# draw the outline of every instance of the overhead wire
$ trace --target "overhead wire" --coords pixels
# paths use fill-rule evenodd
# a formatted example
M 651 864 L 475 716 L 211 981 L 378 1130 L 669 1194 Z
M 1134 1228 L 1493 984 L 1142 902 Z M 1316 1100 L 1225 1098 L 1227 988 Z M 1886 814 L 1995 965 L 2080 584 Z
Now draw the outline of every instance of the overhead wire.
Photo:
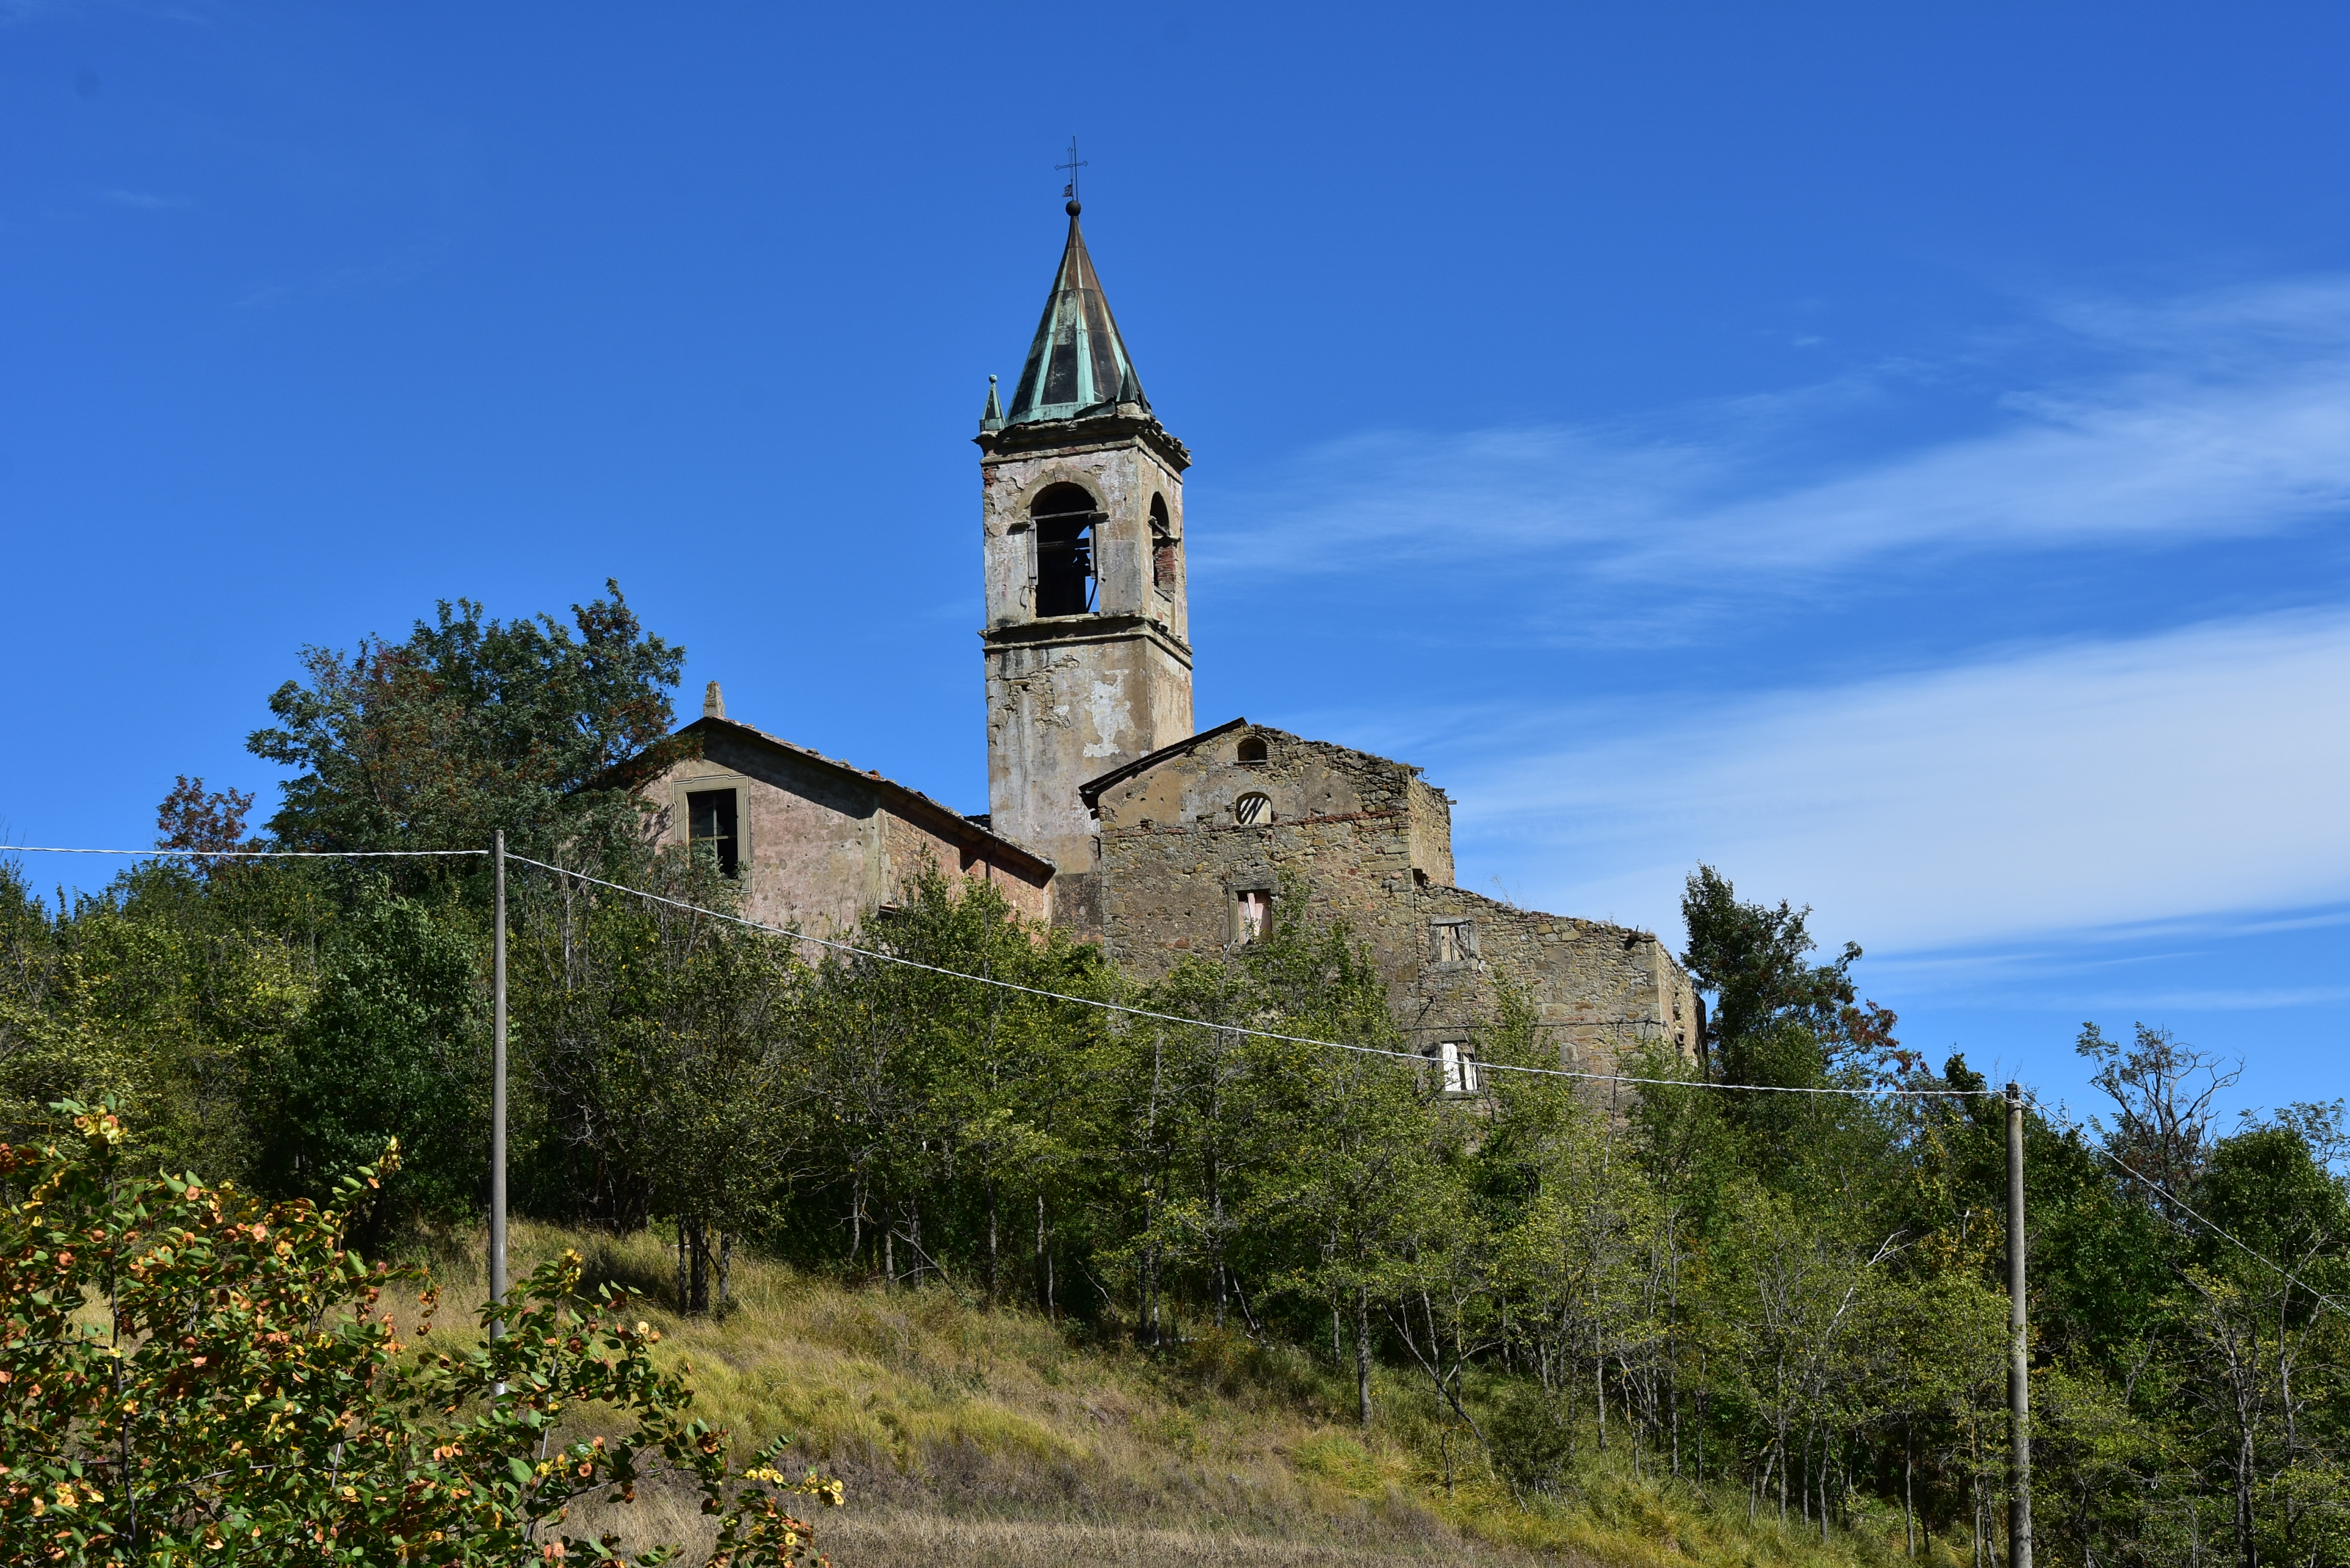
M 1392 1050 L 1191 1018 L 1107 1000 L 1071 995 L 985 975 L 971 973 L 873 949 L 768 924 L 508 852 L 507 859 L 696 915 L 840 952 L 1008 991 L 1144 1019 L 1365 1055 L 1426 1064 L 1430 1058 L 1419 1053 Z M 1591 1073 L 1480 1060 L 1477 1070 L 1601 1083 L 1855 1097 L 1968 1098 L 1998 1095 L 2001 1091 L 1946 1089 L 1865 1089 L 1812 1086 L 1722 1084 L 1712 1081 Z
M 949 968 L 881 950 L 768 924 L 509 852 L 505 857 L 544 871 L 773 936 L 981 985 L 1157 1022 L 1422 1064 L 1430 1058 L 1417 1054 L 1194 1019 L 1098 998 L 1082 997 Z M 1730 1084 L 1712 1081 L 1603 1074 L 1480 1060 L 1478 1070 L 1599 1083 L 1856 1097 L 1952 1098 L 2005 1097 L 2001 1090 L 1856 1088 Z M 174 850 L 14 845 L 0 846 L 0 853 L 91 854 L 167 858 L 355 858 L 482 857 L 492 852 L 483 849 L 337 851 Z M 2315 1288 L 2198 1210 L 2085 1135 L 2082 1145 L 2218 1237 L 2347 1320 L 2350 1307 Z M 2081 1126 L 2030 1096 L 2030 1102 L 2043 1116 L 2081 1135 Z
M 46 853 L 190 858 L 333 858 L 483 857 L 492 853 L 485 849 L 326 851 L 151 849 L 94 848 L 0 844 L 0 855 L 17 853 Z
M 985 986 L 1157 1022 L 1423 1064 L 1430 1059 L 1419 1053 L 1404 1052 L 1194 1019 L 1098 998 L 1082 997 L 940 966 L 896 954 L 768 924 L 509 852 L 506 857 L 535 868 L 762 933 Z M 1952 1098 L 2005 1097 L 2002 1090 L 1856 1088 L 1728 1084 L 1712 1081 L 1600 1074 L 1481 1060 L 1478 1070 L 1599 1083 L 1856 1097 Z M 486 849 L 327 851 L 140 849 L 14 845 L 0 846 L 0 853 L 88 854 L 165 858 L 359 858 L 484 857 Z M 2263 1254 L 2085 1135 L 2083 1145 L 2222 1240 L 2348 1320 L 2350 1308 Z M 2030 1096 L 2030 1102 L 2043 1116 L 2081 1135 L 2081 1126 Z
M 554 874 L 743 928 L 847 954 L 1038 997 L 1149 1020 L 1358 1054 L 1425 1064 L 1424 1054 L 1193 1019 L 1097 998 L 1080 997 L 931 964 L 907 957 L 764 923 L 509 852 L 506 858 Z M 1963 1098 L 1997 1096 L 1996 1090 L 1867 1088 L 1729 1084 L 1705 1080 L 1604 1074 L 1479 1060 L 1477 1070 L 1598 1083 L 1849 1097 Z M 0 846 L 0 853 L 89 854 L 167 858 L 350 858 L 478 857 L 491 853 L 484 849 L 323 851 L 137 849 L 18 845 Z
M 2081 1125 L 2058 1112 L 2052 1112 L 2034 1096 L 2026 1096 L 2043 1117 L 2075 1134 L 2086 1147 L 2220 1238 L 2276 1273 L 2290 1285 L 2297 1286 L 2345 1319 L 2350 1319 L 2350 1308 L 2256 1250 L 2220 1225 L 2204 1216 L 2158 1182 L 2137 1171 L 2086 1134 Z

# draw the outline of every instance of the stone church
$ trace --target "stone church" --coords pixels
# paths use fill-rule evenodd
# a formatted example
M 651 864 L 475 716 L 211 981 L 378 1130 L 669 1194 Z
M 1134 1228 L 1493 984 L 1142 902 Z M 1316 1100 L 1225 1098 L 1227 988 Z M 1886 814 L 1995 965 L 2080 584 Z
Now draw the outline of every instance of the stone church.
M 728 718 L 714 682 L 702 719 L 681 731 L 691 754 L 645 787 L 664 842 L 705 846 L 743 886 L 745 913 L 774 925 L 833 935 L 885 909 L 925 863 L 993 882 L 1022 912 L 1060 923 L 1138 975 L 1160 975 L 1185 954 L 1229 954 L 1267 930 L 1280 899 L 1302 897 L 1315 916 L 1340 919 L 1376 952 L 1398 1019 L 1456 1091 L 1478 1088 L 1477 1046 L 1504 982 L 1526 996 L 1565 1066 L 1605 1071 L 1628 1048 L 1659 1044 L 1694 1062 L 1703 1046 L 1699 999 L 1686 973 L 1654 933 L 1516 908 L 1454 886 L 1449 796 L 1409 764 L 1236 718 L 1201 731 L 1194 724 L 1182 483 L 1191 454 L 1155 415 L 1089 259 L 1072 200 L 1065 251 L 1009 406 L 991 384 L 979 433 L 989 811 L 965 816 L 905 786 Z

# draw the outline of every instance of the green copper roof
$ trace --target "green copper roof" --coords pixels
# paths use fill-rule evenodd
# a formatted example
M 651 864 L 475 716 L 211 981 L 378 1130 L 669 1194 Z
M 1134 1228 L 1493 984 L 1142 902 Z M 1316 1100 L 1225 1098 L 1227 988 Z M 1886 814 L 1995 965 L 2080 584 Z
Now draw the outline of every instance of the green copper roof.
M 1124 401 L 1149 407 L 1085 247 L 1078 223 L 1078 202 L 1067 202 L 1070 223 L 1066 251 L 1004 422 L 1010 424 L 1068 419 Z

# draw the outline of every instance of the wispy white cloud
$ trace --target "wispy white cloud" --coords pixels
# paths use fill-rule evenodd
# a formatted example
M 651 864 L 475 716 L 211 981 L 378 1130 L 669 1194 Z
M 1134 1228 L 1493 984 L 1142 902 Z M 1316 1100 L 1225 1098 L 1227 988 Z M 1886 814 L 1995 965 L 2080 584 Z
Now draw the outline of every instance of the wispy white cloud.
M 2101 1008 L 2144 1008 L 2158 1012 L 2255 1012 L 2331 1005 L 2350 1000 L 2350 985 L 2287 987 L 2195 989 L 2089 997 L 2089 1005 Z
M 1490 569 L 1492 551 L 1506 550 L 1515 570 L 1742 591 L 1797 586 L 1898 553 L 1912 562 L 1958 554 L 2248 535 L 2287 529 L 2350 506 L 2350 280 L 2322 279 L 2142 306 L 2084 301 L 2053 307 L 2044 331 L 2099 371 L 1984 395 L 1970 434 L 1822 462 L 1813 452 L 1822 428 L 1898 398 L 1919 368 L 1898 367 L 1781 396 L 1716 404 L 1633 423 L 1443 433 L 1373 431 L 1311 452 L 1241 501 L 1246 521 L 1206 539 L 1206 564 L 1299 571 Z
M 111 204 L 138 210 L 155 211 L 185 209 L 194 206 L 193 199 L 182 196 L 170 196 L 138 191 L 113 189 L 101 192 L 101 199 Z
M 2341 806 L 2350 766 L 2350 612 L 2264 617 L 2137 639 L 2045 648 L 1933 672 L 1648 711 L 1555 710 L 1534 717 L 1510 738 L 1516 759 L 1460 757 L 1441 770 L 1454 794 L 1465 881 L 1504 864 L 1541 908 L 1617 916 L 1674 931 L 1679 877 L 1700 859 L 1719 865 L 1752 890 L 1794 890 L 1819 906 L 1823 929 L 1896 950 L 1939 949 L 2022 935 L 2239 911 L 2304 909 L 2350 900 L 2350 815 Z
M 300 298 L 330 296 L 402 286 L 439 265 L 446 257 L 450 248 L 444 241 L 416 242 L 380 260 L 321 271 L 303 279 L 259 284 L 234 302 L 234 307 L 242 310 L 265 309 Z

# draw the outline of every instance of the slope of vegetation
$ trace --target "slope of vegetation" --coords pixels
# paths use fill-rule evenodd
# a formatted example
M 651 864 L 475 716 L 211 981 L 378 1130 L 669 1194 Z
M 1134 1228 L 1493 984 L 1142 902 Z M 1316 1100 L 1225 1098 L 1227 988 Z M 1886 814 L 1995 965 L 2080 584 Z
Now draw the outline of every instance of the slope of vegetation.
M 691 1367 L 697 1414 L 723 1422 L 749 1446 L 794 1434 L 793 1453 L 845 1480 L 849 1505 L 820 1519 L 820 1545 L 843 1568 L 925 1564 L 1060 1568 L 1070 1562 L 1332 1568 L 1405 1561 L 1526 1564 L 1555 1558 L 1627 1565 L 1878 1563 L 1903 1557 L 1900 1517 L 1880 1511 L 1829 1531 L 1746 1515 L 1744 1492 L 1646 1473 L 1636 1479 L 1623 1455 L 1591 1452 L 1558 1497 L 1513 1503 L 1508 1487 L 1478 1471 L 1444 1487 L 1434 1413 L 1425 1393 L 1383 1368 L 1376 1382 L 1382 1416 L 1369 1433 L 1355 1425 L 1351 1370 L 1214 1332 L 1152 1353 L 1053 1325 L 1029 1309 L 989 1306 L 947 1282 L 887 1292 L 744 1256 L 734 1262 L 733 1306 L 722 1319 L 672 1310 L 674 1250 L 642 1232 L 626 1239 L 527 1223 L 515 1227 L 510 1255 L 517 1273 L 568 1247 L 588 1258 L 589 1277 L 644 1291 L 642 1312 L 663 1331 L 661 1360 Z M 445 1234 L 429 1254 L 454 1316 L 482 1296 L 481 1236 Z M 691 1541 L 708 1530 L 686 1495 L 646 1500 L 628 1522 L 657 1538 Z M 1921 1551 L 1921 1560 L 1957 1563 L 1966 1548 L 1945 1542 Z
M 1709 1080 L 1611 1100 L 1562 1078 L 1502 1073 L 1465 1097 L 1422 1064 L 1275 1037 L 1396 1050 L 1402 1042 L 1364 953 L 1296 898 L 1270 938 L 1143 985 L 1063 932 L 1024 926 L 983 886 L 931 876 L 842 956 L 536 869 L 512 877 L 513 1191 L 522 1211 L 597 1243 L 598 1266 L 660 1286 L 682 1345 L 707 1346 L 708 1398 L 756 1432 L 800 1423 L 913 1538 L 957 1520 L 1012 1557 L 1128 1551 L 1072 1532 L 1161 1532 L 1134 1553 L 1201 1552 L 1228 1520 L 1326 1553 L 1577 1552 L 1628 1562 L 1870 1552 L 1929 1538 L 1996 1555 L 2004 1510 L 2003 1109 L 1960 1054 L 1929 1065 L 1855 988 L 1856 948 L 1820 962 L 1801 909 L 1748 899 L 1702 866 L 1686 887 L 1687 963 L 1711 999 Z M 246 837 L 246 801 L 184 780 L 161 814 L 163 840 L 195 858 L 128 871 L 101 897 L 51 904 L 0 863 L 0 1118 L 33 1128 L 54 1099 L 118 1099 L 148 1168 L 195 1169 L 270 1196 L 325 1198 L 397 1136 L 406 1160 L 351 1240 L 371 1254 L 478 1221 L 485 1196 L 490 879 L 482 860 L 234 862 L 203 857 L 243 842 L 312 850 L 477 850 L 498 827 L 528 857 L 723 912 L 735 891 L 714 866 L 647 846 L 625 760 L 663 742 L 680 652 L 643 633 L 616 593 L 560 621 L 495 623 L 461 602 L 400 641 L 310 656 L 253 747 L 299 770 L 263 837 Z M 2222 1133 L 2210 1109 L 2225 1070 L 2154 1028 L 2078 1039 L 2112 1105 L 2102 1127 L 2027 1116 L 2037 1534 L 2047 1561 L 2350 1563 L 2350 1210 L 2340 1106 L 2293 1106 Z M 1495 1067 L 1555 1065 L 1559 1054 L 1496 975 L 1504 1002 L 1474 1033 Z M 1104 1009 L 1138 1002 L 1180 1024 Z

